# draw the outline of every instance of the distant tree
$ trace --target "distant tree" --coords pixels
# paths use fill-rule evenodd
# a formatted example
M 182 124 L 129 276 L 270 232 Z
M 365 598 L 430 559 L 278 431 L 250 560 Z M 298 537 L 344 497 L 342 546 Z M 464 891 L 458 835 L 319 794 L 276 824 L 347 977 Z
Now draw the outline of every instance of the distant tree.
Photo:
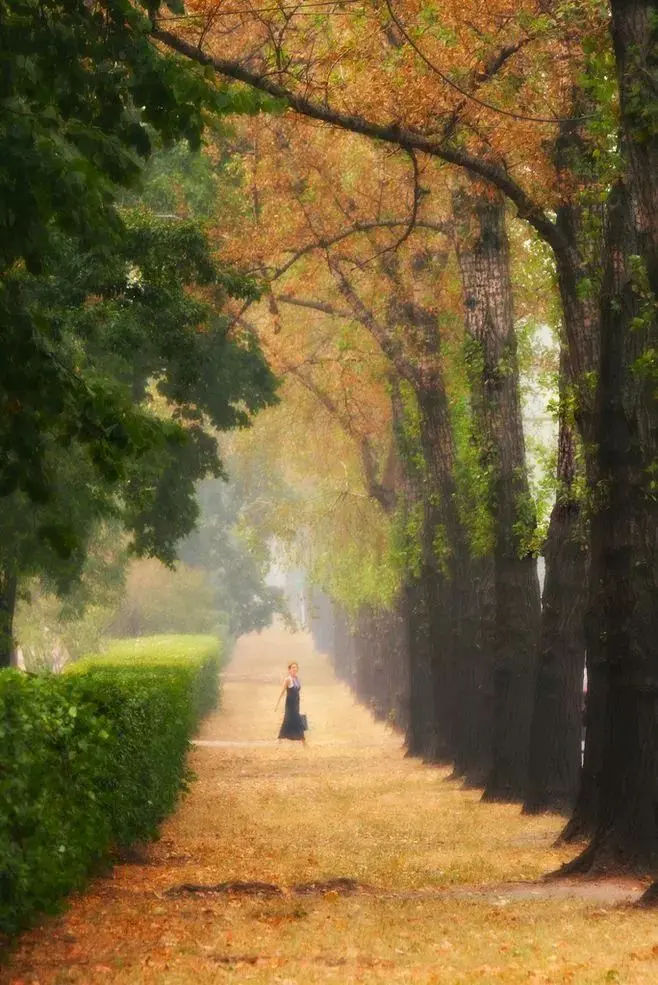
M 201 484 L 199 492 L 200 517 L 196 529 L 180 546 L 179 555 L 186 564 L 206 572 L 213 589 L 216 609 L 224 614 L 230 633 L 235 636 L 267 627 L 275 614 L 285 615 L 286 610 L 282 590 L 266 584 L 265 580 L 271 563 L 269 545 L 248 528 L 241 517 L 241 498 L 238 484 L 209 480 Z

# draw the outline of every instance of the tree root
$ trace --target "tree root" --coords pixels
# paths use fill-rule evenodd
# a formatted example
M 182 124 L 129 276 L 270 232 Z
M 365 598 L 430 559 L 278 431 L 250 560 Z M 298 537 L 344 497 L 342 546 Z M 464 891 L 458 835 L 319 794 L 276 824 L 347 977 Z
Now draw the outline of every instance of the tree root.
M 320 882 L 315 882 L 303 884 L 298 884 L 292 887 L 292 892 L 301 895 L 311 895 L 322 894 L 330 892 L 338 893 L 344 895 L 360 892 L 367 888 L 351 878 L 339 877 Z
M 186 894 L 223 894 L 230 895 L 279 897 L 285 895 L 285 891 L 280 887 L 274 884 L 259 882 L 229 881 L 216 884 L 200 884 L 186 883 L 171 887 L 165 894 L 169 896 L 176 896 Z M 302 883 L 291 886 L 289 892 L 296 895 L 322 895 L 328 893 L 334 893 L 345 895 L 361 892 L 368 888 L 351 878 L 339 877 L 320 882 Z
M 172 887 L 166 891 L 166 895 L 171 896 L 181 895 L 186 893 L 239 895 L 252 896 L 282 896 L 283 892 L 278 886 L 269 883 L 253 881 L 230 881 L 216 884 L 198 884 L 186 883 Z

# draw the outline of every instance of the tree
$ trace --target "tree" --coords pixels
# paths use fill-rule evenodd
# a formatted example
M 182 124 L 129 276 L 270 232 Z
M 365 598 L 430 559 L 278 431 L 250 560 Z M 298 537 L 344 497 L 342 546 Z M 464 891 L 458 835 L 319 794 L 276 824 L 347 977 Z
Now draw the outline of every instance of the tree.
M 243 521 L 242 514 L 248 515 L 249 507 L 237 481 L 226 483 L 216 480 L 206 480 L 198 490 L 200 514 L 195 530 L 178 548 L 179 556 L 190 568 L 204 572 L 211 588 L 216 610 L 224 615 L 229 633 L 234 637 L 267 628 L 275 615 L 286 616 L 284 601 L 281 590 L 267 584 L 266 579 L 271 562 L 270 546 L 261 540 L 256 530 Z
M 190 568 L 186 565 L 177 565 L 175 569 L 166 567 L 155 558 L 134 560 L 127 569 L 122 597 L 104 628 L 106 636 L 133 637 L 175 633 L 214 633 L 225 631 L 222 614 L 216 607 L 213 588 L 204 572 Z
M 587 599 L 587 558 L 586 527 L 583 515 L 582 493 L 579 488 L 577 440 L 570 407 L 568 375 L 563 367 L 559 377 L 559 426 L 556 470 L 557 490 L 544 549 L 546 576 L 542 600 L 541 638 L 529 749 L 528 783 L 523 809 L 529 813 L 556 810 L 568 814 L 575 804 L 580 787 L 583 725 L 583 688 L 585 653 L 584 618 Z M 566 358 L 561 346 L 561 362 Z
M 484 795 L 491 799 L 523 799 L 527 775 L 527 760 L 540 623 L 540 603 L 536 564 L 532 551 L 536 520 L 528 483 L 519 391 L 519 376 L 508 241 L 505 226 L 505 205 L 502 197 L 465 189 L 456 194 L 454 208 L 457 231 L 457 250 L 463 284 L 469 370 L 471 375 L 473 410 L 482 468 L 488 477 L 488 504 L 493 526 L 495 617 L 494 644 L 494 748 L 493 767 Z
M 190 532 L 196 518 L 195 483 L 206 474 L 222 472 L 216 440 L 204 429 L 206 419 L 218 430 L 244 426 L 254 412 L 274 398 L 274 380 L 253 338 L 231 336 L 226 320 L 216 315 L 208 301 L 218 302 L 227 290 L 252 296 L 252 284 L 216 266 L 203 233 L 193 222 L 154 218 L 146 212 L 123 216 L 123 232 L 112 253 L 105 247 L 80 253 L 71 239 L 61 236 L 53 240 L 53 254 L 43 256 L 42 273 L 14 277 L 25 310 L 47 315 L 52 341 L 48 358 L 90 393 L 107 392 L 111 399 L 101 436 L 91 445 L 61 417 L 41 427 L 42 454 L 40 468 L 48 480 L 48 494 L 36 505 L 20 489 L 5 497 L 2 566 L 7 582 L 4 662 L 11 646 L 12 580 L 41 570 L 54 575 L 63 591 L 78 576 L 84 560 L 85 546 L 99 517 L 118 516 L 132 536 L 132 547 L 138 554 L 157 556 L 168 563 L 174 562 L 176 541 Z
M 93 388 L 77 378 L 74 368 L 54 357 L 53 346 L 58 345 L 46 313 L 28 306 L 24 282 L 45 273 L 65 236 L 78 252 L 111 253 L 124 236 L 122 217 L 115 205 L 118 189 L 139 181 L 142 160 L 150 154 L 154 138 L 168 140 L 184 137 L 198 146 L 207 113 L 239 108 L 225 87 L 212 86 L 195 67 L 157 51 L 150 42 L 147 10 L 121 0 L 91 6 L 81 0 L 51 0 L 44 4 L 28 0 L 5 0 L 0 8 L 3 36 L 0 130 L 3 166 L 0 182 L 0 222 L 2 227 L 0 317 L 3 330 L 3 355 L 0 385 L 6 410 L 0 430 L 1 493 L 21 488 L 37 500 L 48 494 L 48 481 L 43 460 L 45 432 L 56 420 L 60 434 L 74 433 L 79 441 L 89 444 L 100 473 L 111 474 L 130 440 L 129 429 L 112 427 L 109 420 L 125 412 L 114 391 L 97 380 Z
M 606 229 L 606 259 L 601 295 L 602 352 L 598 399 L 597 459 L 600 475 L 599 501 L 592 521 L 592 594 L 600 619 L 589 664 L 590 691 L 597 697 L 601 728 L 598 795 L 590 845 L 569 868 L 576 871 L 617 868 L 655 872 L 658 866 L 658 828 L 655 806 L 658 799 L 658 745 L 655 680 L 658 657 L 656 612 L 658 521 L 655 475 L 658 447 L 658 394 L 656 390 L 658 267 L 658 201 L 655 169 L 658 158 L 658 129 L 656 122 L 658 11 L 654 2 L 616 2 L 612 2 L 612 31 L 620 96 L 622 171 L 609 199 Z M 656 902 L 655 886 L 646 900 Z

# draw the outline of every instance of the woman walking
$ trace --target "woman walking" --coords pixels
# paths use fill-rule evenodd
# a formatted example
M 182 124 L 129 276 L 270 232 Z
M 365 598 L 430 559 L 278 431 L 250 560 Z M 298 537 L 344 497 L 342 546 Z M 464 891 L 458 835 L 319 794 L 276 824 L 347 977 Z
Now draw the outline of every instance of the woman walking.
M 298 677 L 298 664 L 294 662 L 288 665 L 288 673 L 285 679 L 275 707 L 276 712 L 284 693 L 286 697 L 284 718 L 279 733 L 278 739 L 298 740 L 305 743 L 306 716 L 300 715 L 300 696 L 301 684 Z

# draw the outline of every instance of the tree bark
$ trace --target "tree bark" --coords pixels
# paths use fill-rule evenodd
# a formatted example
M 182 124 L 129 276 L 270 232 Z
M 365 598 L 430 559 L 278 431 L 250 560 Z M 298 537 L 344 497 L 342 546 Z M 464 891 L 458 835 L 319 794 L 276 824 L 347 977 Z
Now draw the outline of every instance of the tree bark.
M 644 261 L 648 282 L 654 298 L 658 298 L 658 124 L 656 116 L 658 97 L 658 3 L 654 0 L 611 0 L 611 24 L 618 76 L 626 168 L 626 181 L 633 212 L 635 234 L 639 251 Z
M 424 518 L 422 535 L 423 543 L 423 578 L 429 603 L 429 629 L 432 651 L 435 727 L 434 737 L 436 744 L 433 760 L 448 763 L 453 762 L 456 748 L 455 721 L 455 681 L 463 659 L 473 659 L 467 639 L 471 634 L 464 622 L 459 599 L 465 558 L 468 548 L 457 512 L 454 476 L 454 444 L 446 394 L 441 373 L 423 373 L 423 382 L 415 387 L 419 410 L 420 439 L 425 465 L 423 497 Z
M 338 677 L 346 683 L 351 689 L 355 691 L 356 673 L 356 666 L 354 642 L 348 619 L 340 606 L 334 604 L 334 643 L 335 651 L 334 664 Z
M 561 368 L 561 385 L 571 388 L 574 399 L 574 416 L 583 449 L 585 476 L 588 490 L 593 491 L 597 487 L 598 464 L 595 452 L 596 440 L 595 384 L 600 362 L 600 305 L 599 294 L 603 252 L 603 227 L 605 206 L 597 199 L 588 202 L 568 191 L 579 186 L 579 175 L 597 172 L 589 144 L 583 137 L 577 118 L 596 109 L 586 91 L 580 88 L 574 91 L 570 119 L 562 122 L 556 142 L 554 156 L 559 179 L 566 192 L 557 210 L 556 227 L 563 247 L 555 253 L 557 277 L 567 345 L 564 351 L 565 366 Z M 590 836 L 596 823 L 598 804 L 598 785 L 603 741 L 604 695 L 590 678 L 584 713 L 586 746 L 579 787 L 572 815 L 559 840 L 577 841 Z M 591 606 L 592 590 L 588 582 L 586 589 L 584 632 L 587 664 L 593 660 L 598 644 L 598 623 Z
M 599 505 L 592 522 L 592 624 L 598 619 L 599 631 L 587 659 L 590 700 L 595 697 L 601 708 L 602 728 L 594 834 L 588 849 L 568 868 L 569 872 L 613 868 L 656 870 L 658 866 L 658 623 L 655 601 L 658 593 L 658 510 L 654 478 L 658 451 L 658 403 L 655 390 L 655 354 L 658 343 L 656 300 L 658 296 L 658 128 L 654 119 L 658 84 L 658 6 L 654 0 L 611 0 L 612 28 L 620 95 L 624 175 L 609 197 L 605 273 L 601 295 L 602 351 L 597 410 L 598 465 L 600 470 Z
M 561 358 L 561 405 L 559 427 L 557 477 L 557 496 L 551 517 L 545 550 L 546 574 L 543 596 L 539 662 L 531 736 L 528 787 L 523 809 L 528 813 L 547 811 L 569 812 L 574 806 L 580 783 L 583 712 L 583 683 L 585 660 L 584 622 L 587 600 L 587 561 L 584 526 L 580 503 L 574 486 L 576 473 L 575 436 L 566 406 L 567 378 Z
M 611 193 L 608 209 L 607 261 L 602 293 L 602 356 L 597 406 L 598 428 L 599 503 L 591 527 L 591 553 L 593 598 L 592 617 L 598 617 L 597 649 L 588 656 L 589 685 L 598 696 L 605 713 L 595 829 L 591 844 L 566 870 L 571 872 L 607 870 L 658 871 L 658 578 L 658 508 L 652 474 L 658 455 L 658 408 L 654 379 L 642 372 L 642 361 L 658 344 L 655 310 L 643 307 L 633 258 L 639 254 L 631 195 L 621 180 Z
M 469 559 L 468 573 L 463 582 L 469 593 L 463 604 L 462 612 L 470 614 L 469 652 L 463 655 L 456 670 L 455 776 L 462 778 L 466 787 L 484 788 L 493 768 L 492 742 L 493 738 L 494 680 L 493 645 L 495 629 L 495 601 L 493 559 L 489 557 Z M 464 615 L 464 623 L 468 622 L 468 615 Z
M 508 242 L 505 227 L 505 207 L 503 198 L 464 190 L 455 194 L 454 207 L 457 231 L 457 252 L 462 279 L 472 387 L 473 412 L 479 434 L 482 464 L 491 477 L 489 503 L 494 529 L 495 638 L 494 643 L 494 712 L 493 767 L 485 789 L 485 798 L 495 800 L 522 800 L 525 792 L 532 707 L 540 624 L 540 602 L 536 563 L 523 544 L 523 537 L 533 533 L 535 520 L 528 487 L 521 417 Z

